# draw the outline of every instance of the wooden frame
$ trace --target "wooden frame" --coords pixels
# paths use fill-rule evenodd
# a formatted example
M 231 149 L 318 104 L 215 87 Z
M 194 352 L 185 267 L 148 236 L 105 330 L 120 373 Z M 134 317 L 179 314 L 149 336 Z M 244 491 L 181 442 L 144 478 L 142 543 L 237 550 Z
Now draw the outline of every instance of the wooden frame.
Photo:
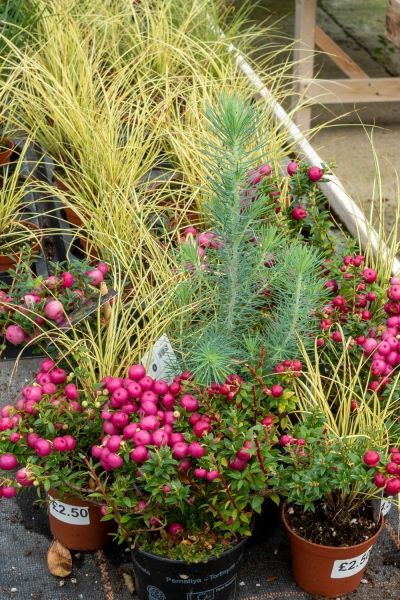
M 294 74 L 296 81 L 296 99 L 306 105 L 297 112 L 295 119 L 296 123 L 304 132 L 310 128 L 311 116 L 311 104 L 313 100 L 323 104 L 336 103 L 381 102 L 395 102 L 400 100 L 400 78 L 391 77 L 371 78 L 316 24 L 316 14 L 317 0 L 296 0 L 295 17 Z M 323 79 L 313 78 L 315 45 L 328 54 L 331 59 L 349 79 Z

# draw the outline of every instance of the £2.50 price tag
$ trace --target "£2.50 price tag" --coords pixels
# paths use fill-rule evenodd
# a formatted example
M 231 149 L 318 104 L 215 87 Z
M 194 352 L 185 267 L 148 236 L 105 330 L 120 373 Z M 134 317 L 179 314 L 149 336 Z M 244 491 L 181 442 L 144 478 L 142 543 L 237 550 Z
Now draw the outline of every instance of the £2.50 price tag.
M 350 577 L 364 569 L 367 564 L 372 548 L 369 549 L 369 550 L 360 555 L 350 559 L 342 560 L 338 560 L 334 561 L 331 576 L 332 579 L 341 578 L 345 578 Z
M 89 508 L 87 507 L 76 506 L 59 501 L 54 499 L 50 497 L 50 514 L 57 519 L 66 523 L 77 525 L 89 525 L 90 523 Z

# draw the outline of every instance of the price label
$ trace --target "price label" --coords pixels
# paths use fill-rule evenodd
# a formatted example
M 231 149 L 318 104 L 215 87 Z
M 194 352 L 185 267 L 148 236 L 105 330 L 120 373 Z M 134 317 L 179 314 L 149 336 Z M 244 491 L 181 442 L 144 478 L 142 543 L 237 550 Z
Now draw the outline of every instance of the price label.
M 369 549 L 369 550 L 362 554 L 356 557 L 350 559 L 342 560 L 338 560 L 334 561 L 331 576 L 332 579 L 341 578 L 345 578 L 350 577 L 357 573 L 361 571 L 366 567 L 372 548 Z
M 90 524 L 89 509 L 88 507 L 84 507 L 71 505 L 54 499 L 50 497 L 50 514 L 57 519 L 66 523 L 77 525 L 82 525 L 82 526 Z
M 172 372 L 177 362 L 176 357 L 171 344 L 167 335 L 165 333 L 157 340 L 152 349 L 151 352 L 147 352 L 142 359 L 142 363 L 146 368 L 149 375 L 157 379 L 164 379 L 170 383 L 173 378 Z

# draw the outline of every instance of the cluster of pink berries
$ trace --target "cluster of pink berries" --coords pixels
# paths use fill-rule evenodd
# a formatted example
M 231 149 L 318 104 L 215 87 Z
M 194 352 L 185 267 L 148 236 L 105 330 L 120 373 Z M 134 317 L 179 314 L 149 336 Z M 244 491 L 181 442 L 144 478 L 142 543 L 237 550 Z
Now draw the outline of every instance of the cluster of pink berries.
M 74 275 L 67 270 L 58 277 L 51 275 L 33 289 L 19 297 L 11 292 L 8 294 L 0 289 L 0 314 L 8 321 L 13 319 L 13 315 L 20 315 L 28 317 L 38 326 L 43 326 L 47 320 L 53 321 L 60 326 L 66 325 L 66 316 L 65 307 L 62 300 L 66 290 L 71 290 L 75 297 L 74 301 L 68 298 L 68 310 L 73 310 L 78 302 L 84 301 L 89 290 L 77 288 L 72 289 L 76 281 Z M 18 324 L 9 324 L 5 330 L 5 337 L 7 341 L 14 345 L 22 344 L 30 339 L 30 334 Z M 101 261 L 96 268 L 84 273 L 94 287 L 101 284 L 108 272 L 108 266 Z
M 30 448 L 41 458 L 45 458 L 53 452 L 72 452 L 76 447 L 76 439 L 70 434 L 57 436 L 51 440 L 42 438 L 36 433 L 31 431 L 25 434 L 20 433 L 14 430 L 19 428 L 24 429 L 24 421 L 39 413 L 40 403 L 43 399 L 49 400 L 51 405 L 55 407 L 60 411 L 76 413 L 81 412 L 81 405 L 78 401 L 79 393 L 75 383 L 68 383 L 68 374 L 62 369 L 57 367 L 52 359 L 47 358 L 42 361 L 39 373 L 37 374 L 33 385 L 25 386 L 21 391 L 23 397 L 16 401 L 16 406 L 6 405 L 0 410 L 0 431 L 2 435 L 2 441 L 8 441 L 12 444 L 21 444 Z M 7 470 L 15 469 L 18 463 L 17 457 L 12 453 L 0 454 L 0 469 Z M 26 487 L 32 485 L 33 481 L 24 467 L 16 473 L 15 482 L 21 486 Z M 0 488 L 0 497 L 14 497 L 16 490 L 10 479 L 6 486 L 3 482 Z M 64 423 L 54 422 L 54 428 L 58 431 L 63 431 Z
M 206 267 L 204 261 L 207 248 L 215 250 L 222 247 L 223 242 L 215 232 L 211 231 L 198 233 L 197 228 L 192 226 L 190 226 L 185 228 L 180 238 L 181 242 L 190 243 L 196 247 L 200 262 L 201 269 Z M 188 270 L 193 270 L 193 265 L 191 264 L 187 265 Z
M 370 450 L 365 453 L 363 457 L 363 461 L 368 467 L 377 469 L 372 480 L 378 488 L 383 488 L 387 496 L 393 496 L 400 493 L 400 450 L 397 448 L 392 448 L 390 451 L 391 456 L 389 462 L 385 465 L 380 466 L 381 458 L 378 452 Z
M 307 171 L 307 175 L 309 180 L 314 183 L 318 181 L 323 177 L 324 173 L 323 169 L 317 166 L 310 166 Z M 295 221 L 300 221 L 304 220 L 307 216 L 307 211 L 302 205 L 292 206 L 291 216 Z M 292 161 L 288 164 L 287 169 L 288 175 L 292 176 L 296 174 L 299 166 L 297 162 Z

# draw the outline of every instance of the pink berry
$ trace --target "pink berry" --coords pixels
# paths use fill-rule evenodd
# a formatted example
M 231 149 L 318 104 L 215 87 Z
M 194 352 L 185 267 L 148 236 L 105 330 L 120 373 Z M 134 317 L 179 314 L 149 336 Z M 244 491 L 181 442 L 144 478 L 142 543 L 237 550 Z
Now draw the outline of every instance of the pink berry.
M 183 525 L 179 523 L 171 523 L 168 527 L 168 532 L 172 535 L 179 535 L 183 534 L 185 530 L 184 529 Z
M 377 278 L 377 274 L 375 270 L 370 268 L 367 268 L 363 270 L 362 274 L 363 278 L 366 283 L 373 283 L 375 282 Z
M 152 442 L 154 446 L 158 447 L 167 445 L 169 440 L 169 436 L 167 432 L 165 430 L 161 429 L 157 429 L 152 433 L 151 438 Z
M 381 488 L 385 487 L 386 481 L 386 477 L 382 474 L 378 472 L 375 474 L 373 479 L 376 486 L 376 487 Z
M 109 270 L 109 268 L 106 263 L 102 262 L 99 262 L 97 266 L 97 269 L 102 273 L 104 277 L 108 274 Z
M 261 175 L 265 176 L 269 176 L 270 175 L 272 171 L 270 166 L 269 164 L 265 164 L 259 167 L 258 166 L 258 171 Z
M 389 474 L 393 475 L 400 474 L 398 465 L 397 464 L 393 462 L 389 462 L 386 466 L 386 472 Z
M 193 428 L 193 430 L 196 436 L 200 438 L 206 433 L 210 433 L 212 429 L 211 426 L 208 421 L 206 421 L 202 419 L 200 419 L 200 420 L 196 422 Z
M 197 410 L 199 407 L 199 401 L 195 397 L 190 394 L 183 395 L 180 401 L 180 406 L 189 412 L 193 412 Z
M 159 424 L 158 419 L 154 416 L 146 416 L 141 419 L 140 423 L 140 427 L 145 430 L 151 431 L 157 429 Z
M 78 390 L 75 384 L 73 383 L 69 383 L 64 387 L 64 392 L 66 396 L 69 400 L 78 400 L 79 394 L 78 395 Z
M 40 438 L 38 434 L 34 433 L 29 433 L 27 436 L 27 443 L 30 448 L 35 448 L 37 442 Z
M 169 386 L 169 393 L 173 395 L 174 396 L 178 395 L 181 389 L 180 383 L 174 382 Z
M 138 381 L 144 377 L 145 377 L 146 373 L 146 371 L 142 364 L 133 364 L 128 370 L 128 375 L 129 379 L 136 381 Z
M 139 383 L 135 381 L 131 381 L 126 387 L 126 391 L 128 392 L 129 397 L 133 399 L 137 399 L 141 397 L 143 391 Z
M 123 458 L 118 455 L 112 452 L 109 453 L 107 457 L 107 462 L 111 469 L 116 469 L 122 466 L 123 462 Z
M 245 461 L 243 461 L 236 457 L 234 460 L 229 463 L 229 467 L 232 469 L 240 471 L 242 471 L 246 468 L 247 464 L 247 462 Z
M 3 498 L 10 499 L 14 498 L 16 495 L 16 489 L 12 486 L 3 486 L 1 489 L 1 494 Z
M 201 445 L 200 443 L 195 441 L 188 445 L 188 451 L 189 455 L 196 459 L 198 459 L 204 456 L 205 454 L 205 449 Z
M 166 381 L 162 380 L 155 380 L 153 386 L 153 391 L 154 393 L 159 395 L 163 395 L 168 393 L 168 385 Z
M 145 461 L 146 461 L 149 456 L 148 450 L 143 446 L 138 446 L 132 450 L 130 454 L 131 459 L 136 462 L 141 463 Z
M 30 400 L 34 402 L 38 402 L 41 400 L 42 396 L 42 388 L 39 386 L 27 386 L 22 389 L 22 395 L 28 400 Z
M 129 422 L 129 416 L 125 413 L 121 411 L 117 411 L 112 415 L 111 420 L 111 422 L 114 427 L 118 429 L 123 429 Z
M 140 431 L 136 431 L 133 435 L 133 441 L 136 446 L 145 446 L 151 443 L 151 435 L 148 431 L 144 430 L 138 430 Z M 137 430 L 137 426 L 135 423 L 135 427 Z
M 116 452 L 119 450 L 121 443 L 121 437 L 118 435 L 113 435 L 106 441 L 106 446 L 110 452 Z
M 104 276 L 100 269 L 93 269 L 88 271 L 84 274 L 90 279 L 90 283 L 94 286 L 97 286 L 104 281 Z
M 391 461 L 396 464 L 399 465 L 400 465 L 400 452 L 392 452 L 391 455 Z
M 157 404 L 158 398 L 157 399 L 157 395 L 154 391 L 150 390 L 147 390 L 142 393 L 141 400 L 142 403 L 146 402 L 150 402 L 154 404 Z
M 284 390 L 284 388 L 283 387 L 277 384 L 273 384 L 271 387 L 271 395 L 276 398 L 281 397 Z
M 214 470 L 210 470 L 212 471 L 207 472 L 206 477 L 207 481 L 211 482 L 215 480 L 219 475 L 218 471 Z
M 51 382 L 57 385 L 65 382 L 67 378 L 67 374 L 63 369 L 59 368 L 56 368 L 50 372 L 50 376 Z
M 158 413 L 157 405 L 155 403 L 148 401 L 146 401 L 141 403 L 140 412 L 141 410 L 143 415 L 143 412 L 145 416 L 152 415 L 157 415 Z
M 290 161 L 287 167 L 287 173 L 290 175 L 288 176 L 293 176 L 297 171 L 299 166 L 297 162 L 293 161 Z
M 391 478 L 387 480 L 385 488 L 385 491 L 388 496 L 392 496 L 397 495 L 400 491 L 400 478 Z
M 168 393 L 166 393 L 163 397 L 161 401 L 161 402 L 166 409 L 171 409 L 174 407 L 175 403 L 175 398 L 172 394 Z
M 172 447 L 172 453 L 173 457 L 180 460 L 180 459 L 184 459 L 187 455 L 189 451 L 189 449 L 188 445 L 184 442 L 176 442 Z
M 380 456 L 378 452 L 370 450 L 364 454 L 363 459 L 364 463 L 368 466 L 370 467 L 374 467 L 378 464 L 380 460 Z
M 304 220 L 307 216 L 307 212 L 304 208 L 300 206 L 295 206 L 291 212 L 291 216 L 294 220 L 299 221 Z
M 43 394 L 48 395 L 52 395 L 56 393 L 57 392 L 57 388 L 56 384 L 55 384 L 50 381 L 51 382 L 43 384 L 42 388 Z
M 316 166 L 311 166 L 307 171 L 308 178 L 313 182 L 319 181 L 323 176 L 324 174 L 323 170 L 320 167 Z
M 279 440 L 280 445 L 285 446 L 289 445 L 292 441 L 293 439 L 291 435 L 285 435 L 287 434 L 280 436 L 280 442 Z
M 362 346 L 364 350 L 364 353 L 368 355 L 372 353 L 377 347 L 378 346 L 378 342 L 373 338 L 367 338 L 363 344 Z
M 55 362 L 50 358 L 45 358 L 42 362 L 40 366 L 40 371 L 44 373 L 49 373 L 55 366 Z
M 27 336 L 23 329 L 18 325 L 10 325 L 6 327 L 5 337 L 11 344 L 16 345 L 22 344 L 26 340 Z
M 207 473 L 206 469 L 202 468 L 195 468 L 194 471 L 194 476 L 199 479 L 202 479 L 206 477 Z
M 0 469 L 7 470 L 11 470 L 15 469 L 18 463 L 16 456 L 11 453 L 6 453 L 0 456 Z
M 66 450 L 67 449 L 67 445 L 65 439 L 62 437 L 57 437 L 53 439 L 53 446 L 54 450 L 58 452 L 62 452 Z
M 140 384 L 144 392 L 152 390 L 154 381 L 151 376 L 144 376 L 139 380 L 139 384 Z
M 22 486 L 25 487 L 29 487 L 33 485 L 33 481 L 34 480 L 30 479 L 30 475 L 25 468 L 20 468 L 16 473 L 15 478 L 18 483 Z
M 70 288 L 73 286 L 74 282 L 74 276 L 69 272 L 64 272 L 61 274 L 62 282 L 62 287 L 66 288 Z
M 63 306 L 61 302 L 57 300 L 49 300 L 44 307 L 44 313 L 47 318 L 52 320 L 56 320 L 56 319 L 64 314 L 64 310 Z
M 52 449 L 51 445 L 49 441 L 41 438 L 39 438 L 36 443 L 35 446 L 35 451 L 38 455 L 39 456 L 43 458 L 51 454 Z

